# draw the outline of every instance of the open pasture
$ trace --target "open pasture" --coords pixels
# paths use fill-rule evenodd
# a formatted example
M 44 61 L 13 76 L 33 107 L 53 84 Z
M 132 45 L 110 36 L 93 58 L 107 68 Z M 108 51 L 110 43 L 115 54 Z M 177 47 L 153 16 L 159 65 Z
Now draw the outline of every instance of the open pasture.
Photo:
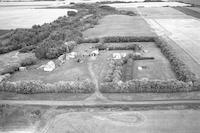
M 100 19 L 99 25 L 98 25 L 93 28 L 88 30 L 83 33 L 85 38 L 94 38 L 98 37 L 115 36 L 152 36 L 156 35 L 151 31 L 151 29 L 148 25 L 141 17 L 137 16 L 133 16 L 117 15 L 111 15 L 104 17 L 101 21 Z
M 134 61 L 133 66 L 133 79 L 141 79 L 145 78 L 153 80 L 153 79 L 164 80 L 172 79 L 176 79 L 175 75 L 172 70 L 169 62 L 166 58 L 161 52 L 159 48 L 153 43 L 147 43 L 145 44 L 141 44 L 145 52 L 144 52 L 142 56 L 147 57 L 154 57 L 154 59 L 152 60 L 138 60 Z
M 40 69 L 36 69 L 41 66 L 39 65 L 38 64 L 27 69 L 29 70 L 25 71 L 19 72 L 14 73 L 10 79 L 10 81 L 15 81 L 32 80 L 40 80 L 46 83 L 52 83 L 62 81 L 69 81 L 80 80 L 89 79 L 90 77 L 87 67 L 87 64 L 84 63 L 80 64 L 73 60 L 68 62 L 67 62 L 61 65 L 63 66 L 56 66 L 57 68 L 51 72 L 46 72 Z

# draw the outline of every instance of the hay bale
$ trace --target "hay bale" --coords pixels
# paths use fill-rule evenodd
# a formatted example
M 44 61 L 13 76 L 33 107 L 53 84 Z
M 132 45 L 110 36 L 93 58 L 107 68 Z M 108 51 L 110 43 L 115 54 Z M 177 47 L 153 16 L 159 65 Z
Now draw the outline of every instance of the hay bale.
M 56 67 L 54 62 L 53 61 L 49 61 L 44 67 L 44 71 L 50 72 L 54 70 L 55 68 Z

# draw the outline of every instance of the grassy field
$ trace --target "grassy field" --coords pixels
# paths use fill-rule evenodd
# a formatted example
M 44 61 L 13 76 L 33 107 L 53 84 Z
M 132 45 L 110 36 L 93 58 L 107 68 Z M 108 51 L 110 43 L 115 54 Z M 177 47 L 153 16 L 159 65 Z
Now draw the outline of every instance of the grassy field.
M 1 71 L 9 66 L 13 66 L 11 65 L 18 63 L 26 58 L 35 58 L 35 55 L 32 53 L 19 53 L 16 51 L 15 51 L 5 54 L 0 55 L 0 71 Z
M 111 15 L 104 17 L 99 23 L 99 25 L 95 26 L 95 27 L 84 32 L 84 37 L 87 38 L 103 37 L 108 36 L 152 36 L 156 35 L 151 31 L 151 29 L 148 25 L 142 18 L 138 16 L 134 16 L 116 15 Z
M 147 51 L 147 52 L 142 55 L 145 57 L 153 57 L 156 59 L 152 60 L 138 60 L 134 61 L 133 66 L 133 79 L 139 79 L 146 78 L 151 80 L 156 79 L 164 80 L 171 79 L 176 79 L 175 75 L 172 70 L 169 62 L 164 56 L 161 52 L 159 48 L 158 49 L 154 43 L 144 43 L 140 45 L 144 47 L 142 48 Z M 138 67 L 143 67 L 141 66 L 145 67 L 145 69 L 139 70 Z
M 38 64 L 31 67 L 26 71 L 18 72 L 14 73 L 10 79 L 10 81 L 14 81 L 29 80 L 40 80 L 45 82 L 46 83 L 52 83 L 62 81 L 70 81 L 79 80 L 90 79 L 90 76 L 88 70 L 86 62 L 81 64 L 76 62 L 77 61 L 71 60 L 73 61 L 68 61 L 61 66 L 57 66 L 57 67 L 54 71 L 50 72 L 46 72 L 40 69 L 36 69 L 41 66 Z M 47 62 L 46 60 L 45 63 Z

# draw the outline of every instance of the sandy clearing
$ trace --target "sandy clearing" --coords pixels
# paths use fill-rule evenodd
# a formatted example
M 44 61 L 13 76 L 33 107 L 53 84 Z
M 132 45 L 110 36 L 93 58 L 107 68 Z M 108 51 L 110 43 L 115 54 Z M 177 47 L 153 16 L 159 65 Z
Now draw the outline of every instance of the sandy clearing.
M 194 133 L 198 133 L 200 129 L 199 125 L 200 123 L 200 112 L 197 110 L 169 110 L 165 111 L 165 110 L 154 111 L 150 111 L 120 112 L 78 112 L 62 114 L 55 117 L 45 128 L 41 133 L 64 133 L 68 132 L 73 133 L 77 132 L 86 133 L 129 133 L 137 132 L 138 133 L 143 133 L 148 131 L 148 133 L 186 133 L 190 132 Z

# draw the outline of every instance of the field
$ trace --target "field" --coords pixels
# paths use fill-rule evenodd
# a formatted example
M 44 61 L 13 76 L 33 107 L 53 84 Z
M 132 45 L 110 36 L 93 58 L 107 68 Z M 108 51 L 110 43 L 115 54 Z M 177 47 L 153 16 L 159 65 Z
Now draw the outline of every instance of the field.
M 51 22 L 61 16 L 63 16 L 67 15 L 67 11 L 70 9 L 30 9 L 22 9 L 18 8 L 14 9 L 9 7 L 7 8 L 1 8 L 0 11 L 0 29 L 4 29 L 5 30 L 9 29 L 22 28 L 30 28 L 34 25 L 37 24 L 41 25 L 42 24 Z M 50 14 L 52 15 L 49 15 Z
M 186 106 L 182 105 L 183 106 L 175 105 L 170 107 L 166 105 L 152 106 L 151 110 L 147 107 L 139 107 L 135 108 L 131 107 L 122 109 L 113 107 L 111 112 L 109 109 L 94 108 L 76 108 L 62 107 L 58 108 L 47 106 L 5 106 L 3 111 L 6 111 L 5 119 L 1 119 L 0 123 L 4 123 L 4 129 L 3 133 L 9 131 L 5 129 L 10 128 L 20 132 L 24 131 L 28 133 L 37 132 L 56 133 L 54 132 L 64 133 L 69 132 L 73 133 L 79 131 L 84 132 L 101 133 L 99 132 L 112 133 L 124 132 L 127 133 L 135 131 L 143 133 L 147 130 L 157 133 L 180 132 L 188 132 L 193 131 L 193 133 L 198 133 L 199 129 L 199 114 L 199 110 L 191 109 Z M 166 124 L 159 124 L 164 122 Z M 89 112 L 85 110 L 91 110 Z
M 54 120 L 54 121 L 58 121 L 53 125 L 57 128 L 52 128 L 52 124 L 48 125 L 47 133 L 51 133 L 60 132 L 60 133 L 71 132 L 76 132 L 77 130 L 83 132 L 89 132 L 98 133 L 102 132 L 109 133 L 122 133 L 120 132 L 129 133 L 136 132 L 141 133 L 147 131 L 145 130 L 149 130 L 155 133 L 160 133 L 160 132 L 164 133 L 173 132 L 190 132 L 192 129 L 194 133 L 197 133 L 199 128 L 198 126 L 199 122 L 196 118 L 196 115 L 200 114 L 199 113 L 198 111 L 189 111 L 185 110 L 187 111 L 156 111 L 122 112 L 111 112 L 113 113 L 104 112 L 84 113 L 86 112 L 80 113 L 73 113 L 58 115 Z M 162 126 L 159 124 L 164 121 L 167 123 Z M 190 122 L 189 126 L 188 122 Z
M 199 20 L 198 20 L 191 16 L 189 16 L 173 8 L 167 7 L 165 8 L 155 8 L 143 9 L 139 9 L 139 12 L 144 15 L 147 21 L 155 30 L 157 34 L 168 37 L 170 39 L 174 41 L 173 45 L 172 46 L 177 52 L 180 56 L 180 57 L 188 66 L 191 70 L 199 76 L 200 69 L 197 67 L 199 64 L 199 40 L 199 30 L 198 25 L 200 24 Z
M 136 60 L 133 64 L 133 77 L 134 79 L 138 79 L 147 78 L 151 80 L 154 79 L 159 79 L 163 80 L 172 79 L 176 79 L 174 74 L 171 68 L 169 61 L 163 55 L 159 49 L 158 49 L 154 43 L 144 43 L 140 46 L 143 46 L 143 49 L 147 51 L 147 53 L 144 53 L 143 56 L 146 57 L 153 57 L 156 59 L 152 60 Z M 138 71 L 138 67 L 142 67 L 141 66 L 145 67 L 145 69 L 139 70 Z
M 144 8 L 156 7 L 154 8 L 161 7 L 165 7 L 169 6 L 171 7 L 176 6 L 174 7 L 179 6 L 188 6 L 189 4 L 182 3 L 176 2 L 167 2 L 169 1 L 164 2 L 166 0 L 163 0 L 163 2 L 146 2 L 140 3 L 141 2 L 137 3 L 128 3 L 130 4 L 122 3 L 110 4 L 108 5 L 113 7 L 120 8 L 143 8 L 146 7 Z
M 103 37 L 110 36 L 155 36 L 155 35 L 145 21 L 140 17 L 136 16 L 132 17 L 133 16 L 117 15 L 111 15 L 104 17 L 99 23 L 99 25 L 95 26 L 95 27 L 84 32 L 84 37 L 87 38 Z M 113 26 L 110 26 L 111 25 Z

